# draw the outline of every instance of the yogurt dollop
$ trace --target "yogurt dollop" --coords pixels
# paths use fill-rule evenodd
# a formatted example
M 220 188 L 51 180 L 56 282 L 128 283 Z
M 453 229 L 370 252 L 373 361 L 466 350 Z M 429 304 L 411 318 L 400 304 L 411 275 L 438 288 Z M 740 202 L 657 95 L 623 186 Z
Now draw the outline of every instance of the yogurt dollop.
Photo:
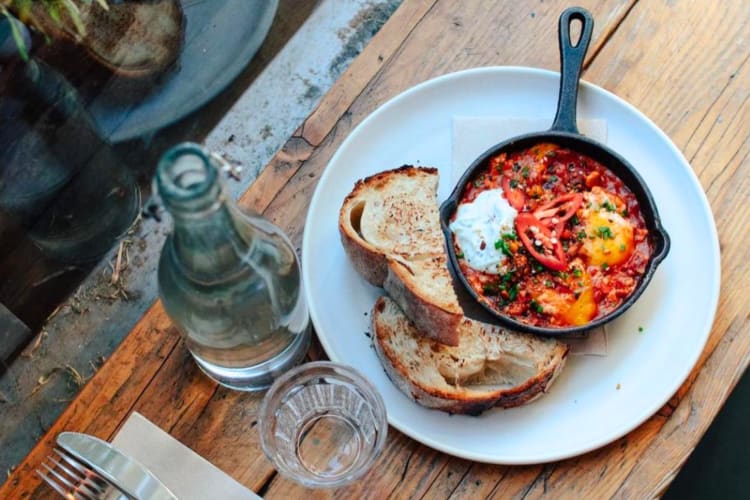
M 505 198 L 502 189 L 494 189 L 481 192 L 471 203 L 463 203 L 458 206 L 455 219 L 449 226 L 455 237 L 458 248 L 463 254 L 463 258 L 470 267 L 476 270 L 498 275 L 502 269 L 502 265 L 507 258 L 500 248 L 495 248 L 495 243 L 502 238 L 503 234 L 512 233 L 517 212 L 508 202 Z

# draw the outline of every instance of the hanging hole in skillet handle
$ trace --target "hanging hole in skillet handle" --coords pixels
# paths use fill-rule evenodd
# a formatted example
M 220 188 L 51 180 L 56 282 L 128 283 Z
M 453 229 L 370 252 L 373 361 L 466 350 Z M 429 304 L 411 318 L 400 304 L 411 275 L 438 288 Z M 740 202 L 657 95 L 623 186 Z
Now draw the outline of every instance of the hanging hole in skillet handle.
M 571 7 L 563 12 L 559 20 L 559 44 L 561 64 L 561 77 L 557 112 L 551 130 L 578 134 L 576 119 L 576 112 L 578 84 L 583 63 L 591 38 L 594 23 L 592 15 L 586 10 L 580 7 Z M 580 22 L 580 35 L 574 46 L 571 37 L 571 24 L 576 20 Z

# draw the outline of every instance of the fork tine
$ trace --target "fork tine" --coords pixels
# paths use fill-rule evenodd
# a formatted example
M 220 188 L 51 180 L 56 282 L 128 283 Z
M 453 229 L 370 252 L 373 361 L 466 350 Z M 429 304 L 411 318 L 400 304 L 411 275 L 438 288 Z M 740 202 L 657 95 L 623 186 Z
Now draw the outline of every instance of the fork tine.
M 60 462 L 51 456 L 48 456 L 47 459 L 54 464 L 69 476 L 69 477 L 77 482 L 76 490 L 80 490 L 84 494 L 91 497 L 95 497 L 100 496 L 104 493 L 104 489 L 99 487 L 99 486 L 88 478 L 85 472 L 78 474 L 76 472 L 72 471 Z
M 79 472 L 76 477 L 82 478 L 80 480 L 85 482 L 101 492 L 103 492 L 108 485 L 108 482 L 95 471 L 74 457 L 71 456 L 61 450 L 54 448 L 53 451 L 69 465 Z M 52 456 L 48 458 L 52 461 Z M 61 463 L 59 467 L 64 467 Z M 70 474 L 76 476 L 76 473 Z
M 39 469 L 36 469 L 35 472 L 41 477 L 43 481 L 61 495 L 66 498 L 71 498 L 68 490 L 64 488 L 54 480 L 47 474 L 46 474 Z
M 40 464 L 49 472 L 44 476 L 37 468 L 37 473 L 44 479 L 46 483 L 67 499 L 76 500 L 96 500 L 97 497 L 82 493 L 67 479 L 45 463 Z

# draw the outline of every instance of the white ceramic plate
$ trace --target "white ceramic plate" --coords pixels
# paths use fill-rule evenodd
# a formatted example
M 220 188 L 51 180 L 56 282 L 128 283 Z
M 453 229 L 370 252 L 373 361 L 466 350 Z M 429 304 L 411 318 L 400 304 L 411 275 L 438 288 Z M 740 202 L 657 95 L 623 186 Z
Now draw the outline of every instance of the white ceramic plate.
M 600 447 L 628 433 L 656 412 L 676 391 L 695 364 L 709 334 L 716 309 L 720 283 L 720 260 L 717 234 L 708 202 L 690 166 L 665 134 L 636 109 L 614 95 L 591 84 L 581 83 L 578 117 L 607 119 L 609 146 L 627 159 L 648 183 L 672 242 L 671 251 L 638 303 L 609 326 L 609 354 L 605 357 L 570 357 L 567 366 L 548 394 L 530 405 L 512 410 L 493 409 L 477 417 L 450 415 L 418 406 L 396 389 L 384 373 L 367 335 L 371 308 L 382 291 L 367 284 L 353 270 L 341 246 L 337 226 L 338 209 L 357 179 L 404 164 L 435 166 L 442 172 L 438 198 L 442 201 L 450 193 L 451 121 L 453 116 L 488 116 L 549 117 L 550 125 L 555 112 L 559 80 L 558 73 L 528 68 L 501 67 L 473 69 L 443 76 L 407 90 L 372 113 L 345 140 L 320 179 L 309 209 L 302 250 L 303 273 L 312 319 L 321 343 L 332 360 L 355 366 L 373 382 L 385 400 L 390 424 L 418 441 L 452 455 L 483 462 L 510 464 L 540 463 L 566 458 Z

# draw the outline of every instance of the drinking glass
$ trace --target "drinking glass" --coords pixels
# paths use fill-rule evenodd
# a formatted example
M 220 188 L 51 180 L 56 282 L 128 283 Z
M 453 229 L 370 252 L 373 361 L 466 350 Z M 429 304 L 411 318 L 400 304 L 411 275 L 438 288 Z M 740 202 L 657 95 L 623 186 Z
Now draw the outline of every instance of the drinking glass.
M 350 367 L 332 362 L 319 361 L 305 364 L 291 370 L 276 380 L 266 395 L 260 409 L 259 425 L 262 449 L 281 474 L 308 487 L 317 488 L 342 486 L 362 476 L 372 465 L 384 446 L 388 428 L 383 400 L 372 384 Z

